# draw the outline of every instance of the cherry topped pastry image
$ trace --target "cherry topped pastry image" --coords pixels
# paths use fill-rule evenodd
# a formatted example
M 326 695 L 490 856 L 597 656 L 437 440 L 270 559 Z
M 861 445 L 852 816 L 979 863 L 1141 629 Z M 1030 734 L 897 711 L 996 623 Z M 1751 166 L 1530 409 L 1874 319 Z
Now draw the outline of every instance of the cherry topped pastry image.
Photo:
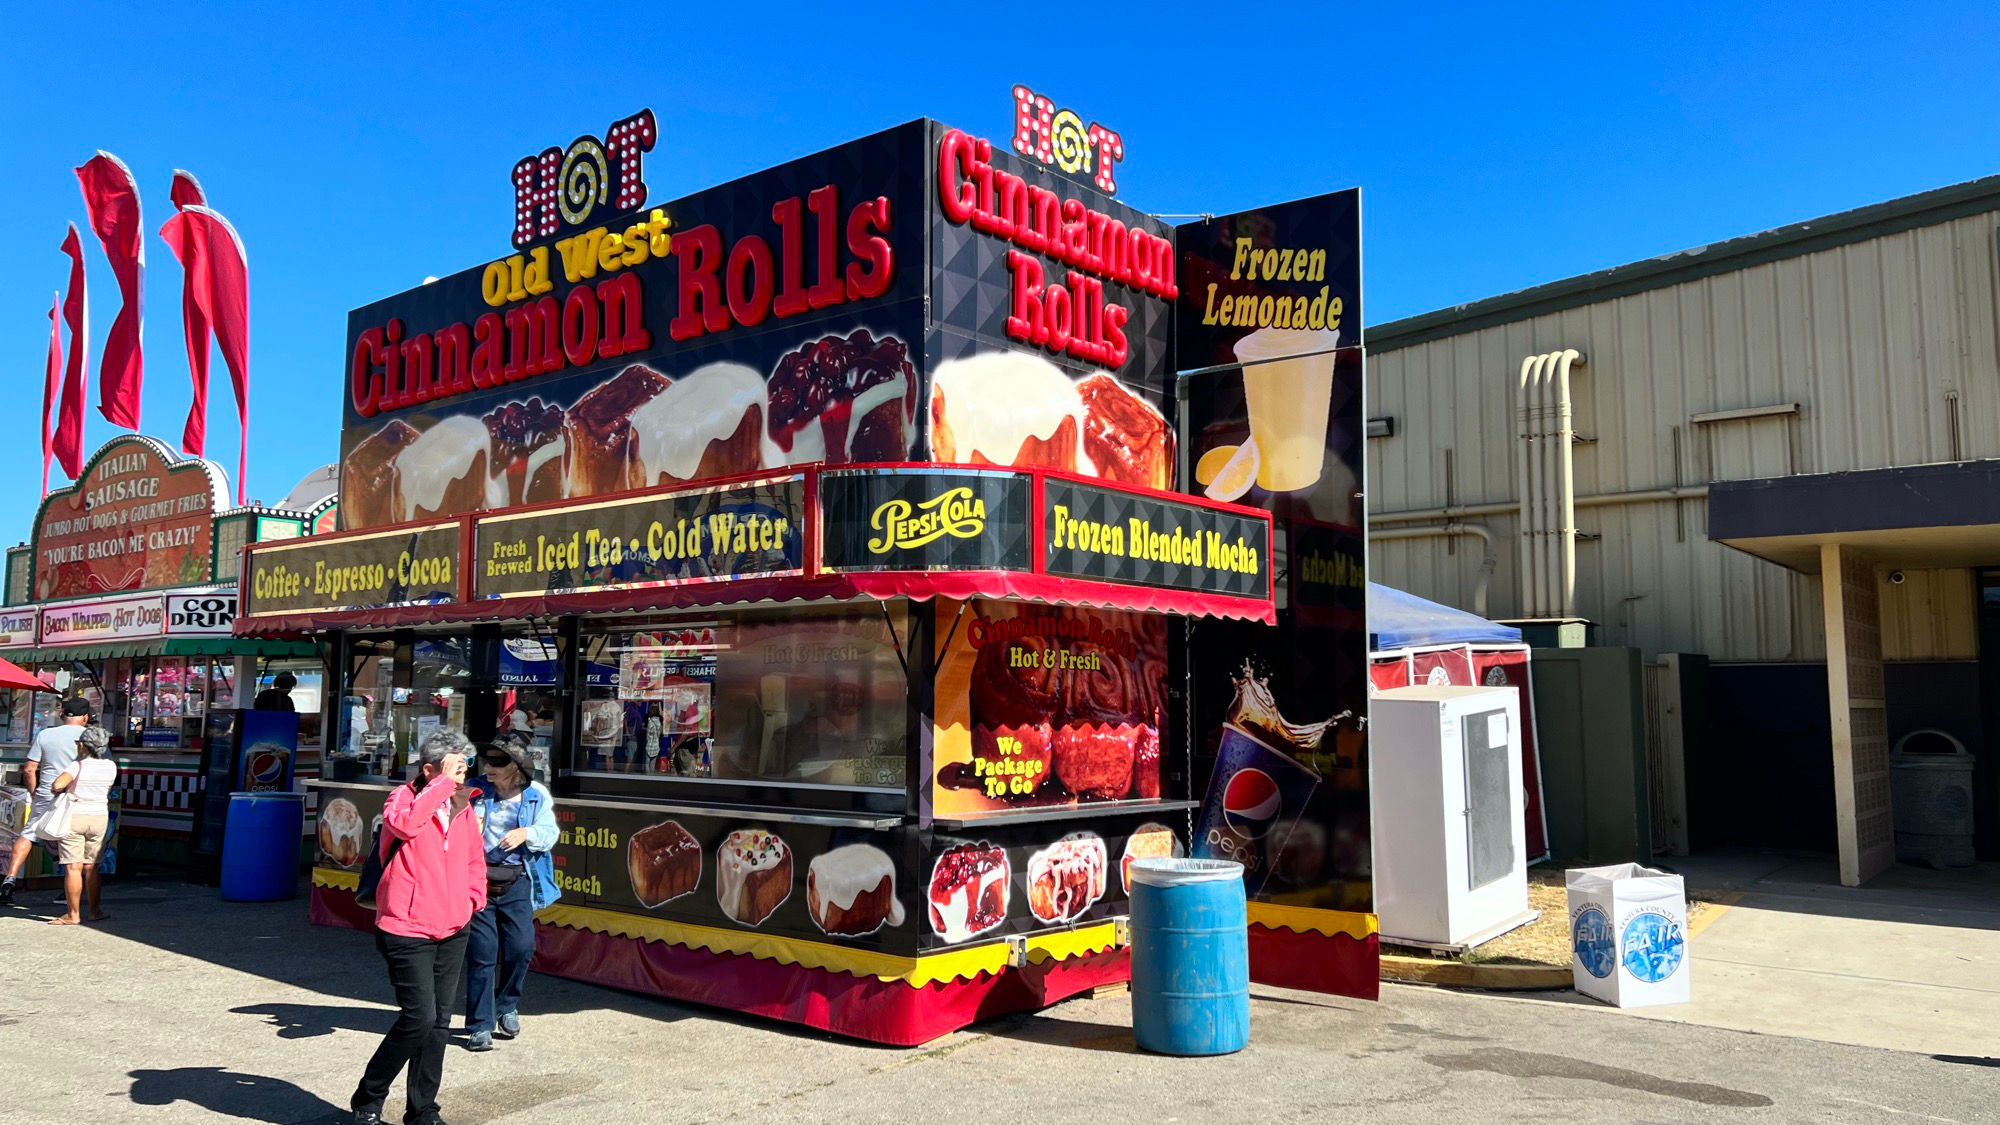
M 785 464 L 899 461 L 908 457 L 910 430 L 914 423 L 918 381 L 905 344 L 893 336 L 875 337 L 868 329 L 858 328 L 845 335 L 830 335 L 805 344 L 780 358 L 769 380 L 768 436 Z
M 510 401 L 481 417 L 490 434 L 495 499 L 506 506 L 537 503 L 564 498 L 563 456 L 566 446 L 563 436 L 564 410 L 554 403 L 545 403 L 537 396 L 524 401 Z

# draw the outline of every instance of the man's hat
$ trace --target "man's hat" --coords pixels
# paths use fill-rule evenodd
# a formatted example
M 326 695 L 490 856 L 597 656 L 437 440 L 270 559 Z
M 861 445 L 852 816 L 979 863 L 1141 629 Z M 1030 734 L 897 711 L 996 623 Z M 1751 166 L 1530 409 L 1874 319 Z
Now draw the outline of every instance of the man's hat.
M 64 700 L 61 707 L 62 714 L 66 717 L 89 716 L 93 711 L 88 701 L 80 696 L 73 696 Z

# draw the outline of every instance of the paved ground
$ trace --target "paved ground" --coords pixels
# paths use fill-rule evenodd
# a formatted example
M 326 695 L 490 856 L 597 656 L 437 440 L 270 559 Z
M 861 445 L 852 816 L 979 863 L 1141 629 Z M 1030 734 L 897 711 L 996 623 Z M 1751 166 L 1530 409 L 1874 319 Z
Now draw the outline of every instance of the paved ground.
M 1660 861 L 1683 873 L 1691 890 L 1731 905 L 1702 929 L 1692 943 L 1693 1004 L 1634 1011 L 1647 1018 L 1934 1054 L 2000 1056 L 2000 870 L 2000 863 L 1943 872 L 1900 865 L 1861 888 L 1840 887 L 1834 857 L 1780 852 L 1734 851 Z
M 454 1048 L 447 1062 L 444 1110 L 455 1125 L 495 1122 L 660 1122 L 1465 1121 L 1773 1122 L 2000 1121 L 1993 1057 L 1943 1058 L 1640 1019 L 1607 1009 L 1392 986 L 1377 1005 L 1257 988 L 1252 1049 L 1228 1058 L 1176 1061 L 1135 1052 L 1125 997 L 1069 1003 L 1035 1016 L 1004 1019 L 915 1050 L 875 1048 L 537 976 L 531 983 L 525 1038 L 482 1056 Z M 0 1120 L 13 1125 L 215 1121 L 314 1122 L 337 1119 L 361 1064 L 390 1019 L 379 964 L 363 935 L 304 925 L 302 903 L 223 905 L 210 892 L 160 880 L 117 884 L 106 896 L 114 920 L 97 929 L 51 929 L 45 894 L 26 911 L 0 912 L 0 1048 L 10 1064 L 0 1091 Z

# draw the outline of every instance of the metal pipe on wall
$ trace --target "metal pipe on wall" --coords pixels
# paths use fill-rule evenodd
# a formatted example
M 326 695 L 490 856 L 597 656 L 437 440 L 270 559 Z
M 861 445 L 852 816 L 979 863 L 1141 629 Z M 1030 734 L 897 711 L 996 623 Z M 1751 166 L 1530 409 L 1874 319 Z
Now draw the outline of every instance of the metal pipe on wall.
M 1564 618 L 1575 618 L 1576 559 L 1575 554 L 1576 535 L 1573 449 L 1575 438 L 1570 380 L 1572 367 L 1585 365 L 1585 356 L 1576 349 L 1567 349 L 1558 356 L 1556 389 L 1557 401 L 1557 437 L 1560 472 L 1559 584 L 1556 588 Z
M 1521 501 L 1509 500 L 1457 506 L 1372 513 L 1368 517 L 1371 524 L 1399 524 L 1451 519 L 1519 514 Z M 1616 504 L 1704 499 L 1709 491 L 1706 485 L 1684 486 L 1577 496 L 1574 501 L 1577 507 L 1607 506 Z
M 1472 596 L 1472 612 L 1482 617 L 1487 615 L 1487 598 L 1490 582 L 1497 569 L 1497 554 L 1494 535 L 1490 529 L 1478 524 L 1453 523 L 1439 526 L 1392 528 L 1369 532 L 1370 541 L 1385 541 L 1437 537 L 1469 536 L 1480 539 L 1484 545 L 1480 571 Z
M 1530 356 L 1522 360 L 1517 385 L 1517 428 L 1519 443 L 1517 455 L 1520 483 L 1520 496 L 1518 507 L 1520 561 L 1519 570 L 1521 613 L 1524 617 L 1532 615 L 1534 560 L 1533 484 L 1533 453 L 1534 437 L 1531 404 L 1531 389 L 1538 357 Z

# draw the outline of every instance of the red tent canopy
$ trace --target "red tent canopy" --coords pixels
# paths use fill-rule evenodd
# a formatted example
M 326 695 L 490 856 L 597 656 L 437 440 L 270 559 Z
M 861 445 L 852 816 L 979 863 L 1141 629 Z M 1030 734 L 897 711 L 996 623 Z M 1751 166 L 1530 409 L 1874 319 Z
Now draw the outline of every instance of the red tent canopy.
M 55 691 L 53 687 L 45 683 L 36 676 L 8 660 L 0 657 L 0 688 L 17 689 L 36 691 Z

